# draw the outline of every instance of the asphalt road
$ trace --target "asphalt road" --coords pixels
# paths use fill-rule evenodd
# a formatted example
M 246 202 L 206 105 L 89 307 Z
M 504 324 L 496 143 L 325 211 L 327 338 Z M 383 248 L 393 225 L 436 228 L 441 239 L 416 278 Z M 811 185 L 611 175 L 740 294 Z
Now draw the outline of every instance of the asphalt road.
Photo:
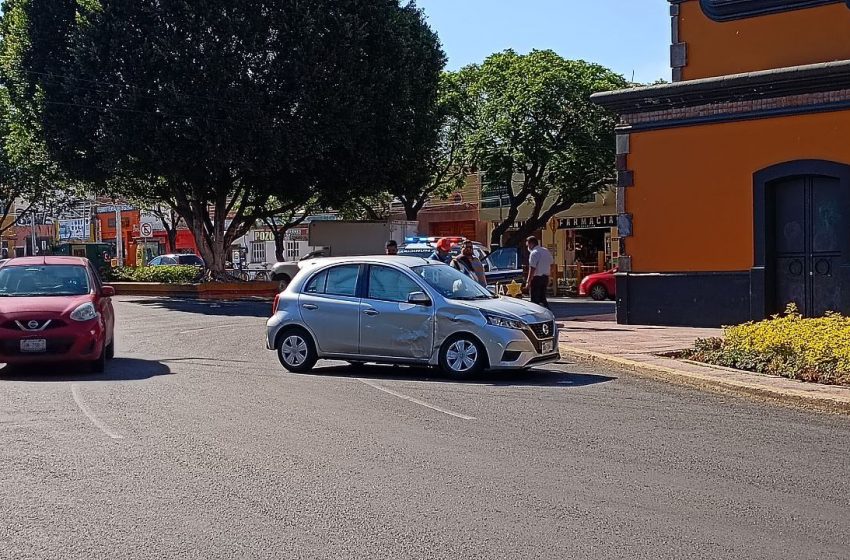
M 118 356 L 104 376 L 93 376 L 70 369 L 0 372 L 0 558 L 108 559 L 129 558 L 573 559 L 648 558 L 848 559 L 850 550 L 850 420 L 727 398 L 567 363 L 527 375 L 499 375 L 468 383 L 446 383 L 425 371 L 388 367 L 354 368 L 326 363 L 313 375 L 286 375 L 262 343 L 267 304 L 223 304 L 123 299 L 116 304 L 119 321 Z

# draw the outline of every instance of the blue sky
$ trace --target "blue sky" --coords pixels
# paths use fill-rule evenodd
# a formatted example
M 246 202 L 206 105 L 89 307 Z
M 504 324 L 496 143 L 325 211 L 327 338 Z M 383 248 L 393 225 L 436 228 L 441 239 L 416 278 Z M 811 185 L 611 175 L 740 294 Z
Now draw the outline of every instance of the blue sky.
M 449 59 L 449 69 L 455 70 L 467 64 L 480 62 L 491 53 L 510 48 L 522 53 L 535 49 L 552 49 L 565 58 L 586 60 L 603 64 L 630 79 L 640 82 L 651 82 L 661 78 L 670 80 L 669 58 L 670 30 L 669 4 L 667 0 L 417 0 L 417 4 L 426 12 L 429 22 L 439 35 Z

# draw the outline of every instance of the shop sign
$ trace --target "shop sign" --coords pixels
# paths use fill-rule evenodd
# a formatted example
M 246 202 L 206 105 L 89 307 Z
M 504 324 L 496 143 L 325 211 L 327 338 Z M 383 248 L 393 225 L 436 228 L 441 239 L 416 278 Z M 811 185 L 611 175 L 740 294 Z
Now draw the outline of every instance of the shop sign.
M 254 241 L 259 242 L 274 241 L 273 232 L 269 231 L 254 231 Z
M 559 229 L 588 229 L 613 227 L 617 226 L 617 215 L 605 215 L 603 216 L 579 217 L 573 217 L 561 218 L 559 221 Z
M 90 238 L 90 219 L 86 218 L 78 218 L 80 219 L 59 220 L 59 240 L 84 240 Z
M 298 227 L 296 228 L 292 228 L 288 230 L 285 235 L 285 239 L 289 241 L 308 241 L 309 229 L 308 227 Z
M 110 213 L 114 213 L 119 210 L 123 212 L 136 210 L 136 208 L 130 205 L 124 204 L 118 205 L 103 205 L 97 207 L 97 214 Z

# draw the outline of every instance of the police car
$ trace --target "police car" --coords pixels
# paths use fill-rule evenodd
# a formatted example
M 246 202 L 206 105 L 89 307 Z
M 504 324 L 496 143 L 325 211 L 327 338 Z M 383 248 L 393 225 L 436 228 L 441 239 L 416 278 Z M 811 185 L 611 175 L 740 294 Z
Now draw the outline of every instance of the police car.
M 433 237 L 407 237 L 399 248 L 398 255 L 427 258 L 431 256 L 435 249 L 438 242 L 442 239 L 449 239 L 452 243 L 452 255 L 460 255 L 461 244 L 468 239 L 461 237 Z M 477 242 L 473 242 L 474 250 L 474 255 L 482 261 L 487 257 L 488 252 L 483 244 Z

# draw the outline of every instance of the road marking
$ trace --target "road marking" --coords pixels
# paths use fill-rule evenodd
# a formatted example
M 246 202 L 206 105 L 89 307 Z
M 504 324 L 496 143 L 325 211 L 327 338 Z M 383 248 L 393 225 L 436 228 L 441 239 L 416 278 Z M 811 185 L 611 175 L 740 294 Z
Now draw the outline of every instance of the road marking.
M 71 389 L 74 400 L 80 409 L 92 423 L 112 439 L 123 439 L 123 436 L 114 432 L 94 415 L 82 399 L 77 384 L 72 384 Z
M 448 410 L 406 395 L 385 388 L 363 379 L 357 378 L 357 380 L 373 388 L 401 399 L 406 400 L 430 409 L 455 417 L 465 420 L 476 420 L 476 418 Z
M 236 324 L 228 324 L 226 325 L 221 325 L 206 327 L 202 327 L 190 329 L 178 332 L 177 335 L 192 333 L 200 331 L 216 329 L 237 327 L 244 326 L 248 325 Z

